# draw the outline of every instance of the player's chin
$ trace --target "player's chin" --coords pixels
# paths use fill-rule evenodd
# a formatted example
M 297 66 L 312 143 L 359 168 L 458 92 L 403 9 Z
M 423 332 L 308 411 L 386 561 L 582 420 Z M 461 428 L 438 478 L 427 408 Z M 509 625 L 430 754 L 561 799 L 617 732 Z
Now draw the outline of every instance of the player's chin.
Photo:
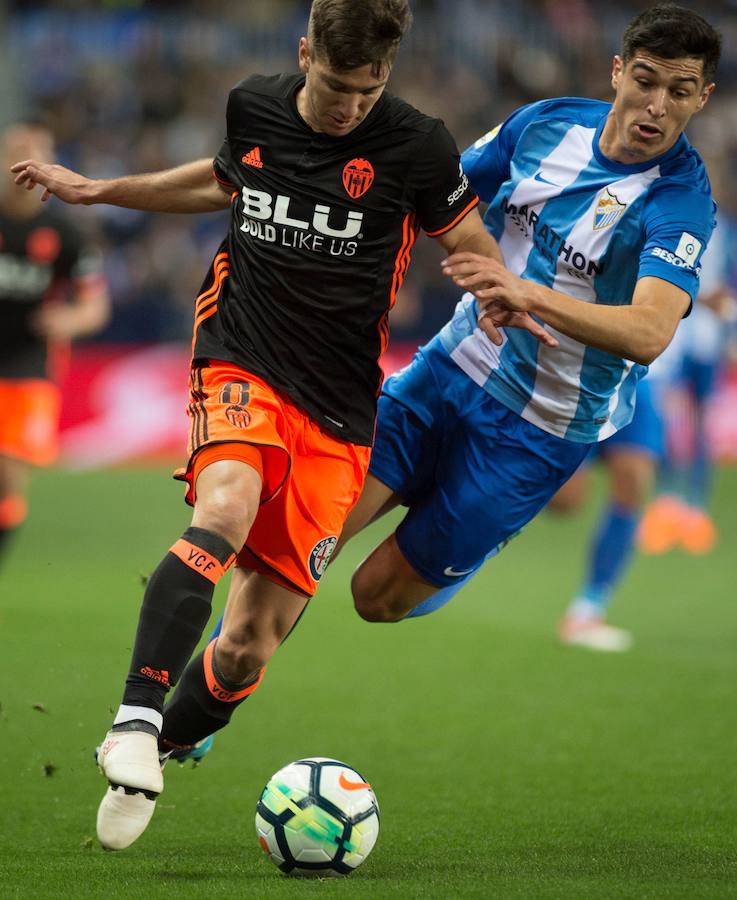
M 337 119 L 331 116 L 326 123 L 324 131 L 331 136 L 339 137 L 346 135 L 353 131 L 360 123 L 361 119 L 354 119 L 343 121 Z

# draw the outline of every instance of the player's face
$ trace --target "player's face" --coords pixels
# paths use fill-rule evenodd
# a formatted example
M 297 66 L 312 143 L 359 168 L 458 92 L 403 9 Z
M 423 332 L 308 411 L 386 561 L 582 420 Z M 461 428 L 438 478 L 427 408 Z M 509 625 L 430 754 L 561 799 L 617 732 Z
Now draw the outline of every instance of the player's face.
M 307 38 L 301 38 L 299 49 L 300 70 L 306 74 L 305 85 L 297 97 L 298 111 L 313 130 L 337 137 L 347 135 L 365 119 L 385 89 L 390 70 L 388 64 L 377 78 L 373 73 L 371 65 L 340 72 L 334 70 L 319 56 L 311 56 Z
M 664 59 L 643 50 L 635 52 L 626 65 L 619 56 L 614 56 L 612 84 L 616 92 L 614 103 L 600 140 L 601 151 L 609 158 L 622 163 L 645 162 L 669 150 L 681 135 L 692 115 L 702 109 L 713 89 L 715 84 L 704 85 L 703 60 L 691 57 Z

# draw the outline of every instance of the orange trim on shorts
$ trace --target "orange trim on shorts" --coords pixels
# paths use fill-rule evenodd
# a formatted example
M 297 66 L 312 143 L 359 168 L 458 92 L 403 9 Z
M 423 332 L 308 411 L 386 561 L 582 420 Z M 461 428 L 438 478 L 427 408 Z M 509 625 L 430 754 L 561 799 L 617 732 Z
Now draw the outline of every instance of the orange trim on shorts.
M 0 528 L 8 530 L 19 527 L 27 517 L 28 509 L 28 505 L 26 499 L 21 495 L 12 495 L 0 500 Z
M 234 553 L 224 565 L 206 551 L 182 538 L 171 547 L 169 551 L 180 559 L 186 565 L 216 585 L 236 558 Z
M 218 682 L 213 670 L 213 659 L 214 647 L 217 639 L 213 639 L 208 645 L 204 652 L 203 663 L 205 678 L 208 689 L 215 698 L 223 702 L 235 702 L 246 697 L 255 691 L 260 684 L 265 672 L 265 666 L 261 668 L 256 681 L 239 691 L 231 691 L 224 688 Z
M 245 544 L 237 555 L 236 566 L 245 570 L 256 572 L 276 584 L 297 595 L 312 599 L 317 588 L 316 584 L 312 591 L 307 591 L 305 587 L 292 581 L 258 556 Z
M 202 471 L 208 466 L 216 462 L 224 460 L 236 460 L 244 462 L 253 468 L 259 475 L 263 483 L 263 460 L 261 450 L 257 445 L 235 442 L 228 442 L 219 444 L 205 445 L 195 454 L 192 467 L 192 484 L 196 487 L 197 480 Z

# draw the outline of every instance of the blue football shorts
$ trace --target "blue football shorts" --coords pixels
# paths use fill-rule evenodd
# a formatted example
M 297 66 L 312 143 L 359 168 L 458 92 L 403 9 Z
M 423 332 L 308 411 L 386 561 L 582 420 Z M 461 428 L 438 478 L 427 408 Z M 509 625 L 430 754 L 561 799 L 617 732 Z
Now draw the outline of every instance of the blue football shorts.
M 376 435 L 369 472 L 399 495 L 408 510 L 395 535 L 401 552 L 421 577 L 437 587 L 454 584 L 476 570 L 518 533 L 543 507 L 586 457 L 591 445 L 561 439 L 524 420 L 471 380 L 454 362 L 437 337 L 418 351 L 410 364 L 386 380 L 379 402 Z
M 704 362 L 696 359 L 690 355 L 686 355 L 682 361 L 681 382 L 691 393 L 696 401 L 703 404 L 713 393 L 720 373 L 721 365 L 721 360 L 714 362 Z
M 624 451 L 641 451 L 659 460 L 663 455 L 665 447 L 665 432 L 663 418 L 658 406 L 657 392 L 647 378 L 638 381 L 634 414 L 630 423 L 622 428 L 613 435 L 595 446 L 589 458 L 592 461 L 597 458 Z

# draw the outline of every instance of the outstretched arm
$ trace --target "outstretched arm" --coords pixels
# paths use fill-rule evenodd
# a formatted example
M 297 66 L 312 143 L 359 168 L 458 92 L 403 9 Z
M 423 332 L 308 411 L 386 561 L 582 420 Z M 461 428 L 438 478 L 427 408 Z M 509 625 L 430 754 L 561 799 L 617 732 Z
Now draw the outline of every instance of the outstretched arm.
M 643 365 L 649 365 L 669 344 L 680 320 L 688 309 L 690 298 L 685 291 L 665 280 L 651 276 L 641 278 L 637 283 L 631 305 L 609 305 L 590 303 L 569 296 L 515 275 L 493 260 L 474 254 L 462 253 L 451 256 L 443 262 L 443 270 L 458 286 L 470 291 L 477 297 L 480 306 L 493 316 L 498 308 L 532 313 L 557 330 L 580 342 Z
M 178 213 L 197 213 L 215 211 L 226 208 L 229 203 L 229 193 L 214 178 L 211 159 L 201 159 L 175 168 L 154 173 L 126 176 L 114 179 L 91 179 L 59 165 L 27 160 L 14 164 L 10 171 L 16 174 L 15 183 L 31 191 L 38 184 L 44 189 L 41 199 L 46 202 L 52 195 L 70 204 L 107 204 L 144 211 Z

